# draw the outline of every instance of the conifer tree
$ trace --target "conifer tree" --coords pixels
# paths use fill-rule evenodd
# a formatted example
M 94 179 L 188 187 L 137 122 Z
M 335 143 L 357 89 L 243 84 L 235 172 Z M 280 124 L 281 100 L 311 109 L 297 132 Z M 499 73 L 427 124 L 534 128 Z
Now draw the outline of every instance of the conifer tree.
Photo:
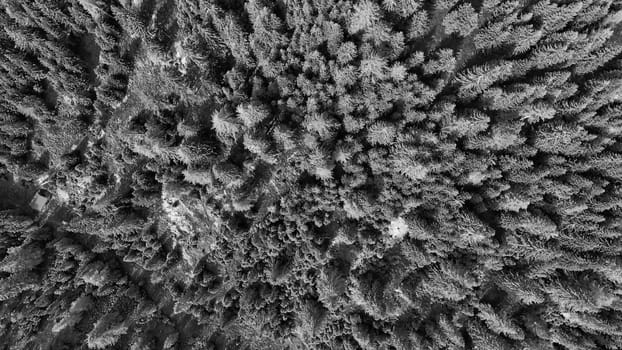
M 456 33 L 462 36 L 466 36 L 476 29 L 478 24 L 478 19 L 477 14 L 471 5 L 466 3 L 460 5 L 448 13 L 443 20 L 443 25 L 445 29 L 445 33 L 449 34 Z

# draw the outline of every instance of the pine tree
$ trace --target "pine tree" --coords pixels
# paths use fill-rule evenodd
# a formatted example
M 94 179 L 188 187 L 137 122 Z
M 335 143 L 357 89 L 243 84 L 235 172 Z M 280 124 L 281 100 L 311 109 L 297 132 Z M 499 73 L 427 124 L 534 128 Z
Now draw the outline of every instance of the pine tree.
M 448 10 L 455 6 L 459 1 L 460 0 L 435 0 L 434 3 L 434 7 L 436 11 L 441 11 Z
M 380 57 L 374 55 L 364 59 L 362 59 L 359 67 L 360 75 L 364 78 L 369 79 L 372 83 L 379 80 L 383 80 L 386 76 L 387 64 L 386 60 Z
M 473 67 L 465 71 L 461 72 L 456 76 L 455 81 L 460 85 L 459 97 L 468 97 L 476 95 L 482 92 L 496 82 L 506 77 L 511 73 L 512 63 L 510 62 L 501 62 L 494 65 L 487 64 Z
M 89 308 L 93 306 L 93 301 L 90 297 L 86 296 L 82 296 L 72 302 L 70 308 L 67 310 L 62 319 L 56 321 L 52 327 L 52 332 L 57 333 L 69 327 L 73 327 L 80 322 L 84 314 Z
M 426 10 L 420 9 L 413 14 L 410 19 L 409 26 L 407 32 L 407 37 L 412 40 L 420 38 L 425 35 L 430 31 L 430 21 L 428 12 Z
M 523 340 L 525 336 L 524 331 L 517 325 L 508 318 L 508 315 L 500 314 L 493 309 L 490 305 L 484 304 L 480 304 L 476 306 L 478 310 L 477 316 L 487 325 L 489 329 L 498 334 L 504 335 L 512 339 L 519 340 Z
M 526 305 L 530 305 L 544 303 L 546 300 L 545 295 L 537 281 L 533 281 L 522 276 L 514 274 L 504 274 L 495 279 L 500 287 L 518 301 Z
M 579 12 L 583 6 L 583 2 L 578 2 L 566 5 L 558 5 L 547 0 L 545 1 L 541 1 L 534 5 L 531 10 L 535 17 L 540 19 L 542 23 L 542 29 L 547 33 L 558 31 L 564 28 Z
M 482 350 L 486 350 L 492 348 L 506 350 L 512 349 L 510 343 L 503 337 L 496 334 L 492 332 L 485 326 L 480 322 L 473 320 L 468 323 L 467 327 L 469 336 L 472 340 L 473 344 L 473 349 Z
M 396 130 L 395 126 L 385 122 L 378 122 L 371 125 L 368 130 L 367 140 L 373 145 L 390 145 L 395 138 L 396 134 Z
M 472 111 L 471 113 L 457 114 L 451 114 L 443 117 L 442 121 L 441 134 L 451 135 L 455 137 L 474 136 L 486 130 L 490 122 L 490 117 L 487 115 L 478 111 Z
M 266 107 L 254 105 L 239 105 L 236 110 L 239 118 L 247 128 L 251 128 L 255 126 L 259 123 L 269 117 L 269 112 Z
M 86 342 L 89 349 L 103 349 L 116 343 L 120 337 L 128 332 L 128 327 L 122 322 L 118 324 L 119 315 L 116 313 L 110 313 L 105 315 L 95 323 L 92 330 L 87 335 Z
M 310 132 L 315 133 L 319 136 L 321 140 L 326 140 L 331 139 L 335 132 L 338 124 L 334 119 L 325 114 L 319 114 L 315 113 L 305 117 L 303 124 L 306 130 Z
M 7 272 L 12 274 L 25 272 L 33 270 L 38 265 L 44 261 L 44 251 L 36 245 L 32 244 L 33 245 L 26 245 L 18 247 L 12 247 L 7 250 L 7 255 L 0 263 L 0 271 Z
M 382 5 L 384 10 L 391 12 L 397 13 L 399 15 L 403 17 L 407 17 L 415 13 L 420 9 L 421 4 L 416 0 L 383 0 Z
M 537 139 L 534 146 L 542 151 L 550 153 L 559 153 L 569 155 L 574 155 L 580 153 L 584 142 L 594 139 L 596 137 L 589 134 L 586 130 L 579 126 L 573 128 L 569 125 L 557 123 L 549 123 L 540 128 L 537 132 Z
M 242 129 L 241 128 L 242 125 L 232 118 L 232 115 L 228 113 L 224 110 L 218 110 L 212 114 L 212 127 L 215 131 L 220 140 L 225 144 L 230 143 L 238 137 Z
M 520 111 L 521 118 L 528 123 L 534 123 L 539 122 L 545 120 L 553 119 L 555 117 L 556 111 L 554 107 L 548 104 L 541 102 L 537 103 L 533 103 L 523 107 Z
M 364 0 L 354 5 L 353 11 L 349 21 L 348 31 L 352 34 L 354 34 L 360 31 L 369 29 L 380 20 L 380 7 L 373 2 L 368 0 Z
M 431 59 L 423 65 L 423 69 L 426 74 L 432 74 L 450 72 L 455 69 L 456 61 L 453 50 L 449 49 L 443 48 L 434 53 Z
M 460 5 L 448 13 L 443 20 L 443 24 L 446 34 L 451 34 L 455 33 L 463 36 L 467 36 L 477 28 L 478 24 L 478 15 L 470 4 L 465 3 Z

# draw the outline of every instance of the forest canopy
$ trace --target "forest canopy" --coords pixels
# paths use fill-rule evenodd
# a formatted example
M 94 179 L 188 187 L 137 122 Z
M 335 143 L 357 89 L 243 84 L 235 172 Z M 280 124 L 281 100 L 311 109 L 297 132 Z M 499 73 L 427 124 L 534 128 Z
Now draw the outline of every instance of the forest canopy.
M 622 0 L 56 0 L 1 0 L 0 11 L 0 349 L 204 349 L 559 350 L 622 349 Z

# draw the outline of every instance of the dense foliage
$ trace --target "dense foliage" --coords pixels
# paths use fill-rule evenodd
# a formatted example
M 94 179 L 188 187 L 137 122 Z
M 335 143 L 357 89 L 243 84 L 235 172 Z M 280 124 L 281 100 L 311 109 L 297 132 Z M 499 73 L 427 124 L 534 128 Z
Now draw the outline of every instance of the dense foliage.
M 622 0 L 349 0 L 1 0 L 0 5 L 0 345 L 0 349 L 426 349 L 555 350 L 622 349 L 622 25 Z

